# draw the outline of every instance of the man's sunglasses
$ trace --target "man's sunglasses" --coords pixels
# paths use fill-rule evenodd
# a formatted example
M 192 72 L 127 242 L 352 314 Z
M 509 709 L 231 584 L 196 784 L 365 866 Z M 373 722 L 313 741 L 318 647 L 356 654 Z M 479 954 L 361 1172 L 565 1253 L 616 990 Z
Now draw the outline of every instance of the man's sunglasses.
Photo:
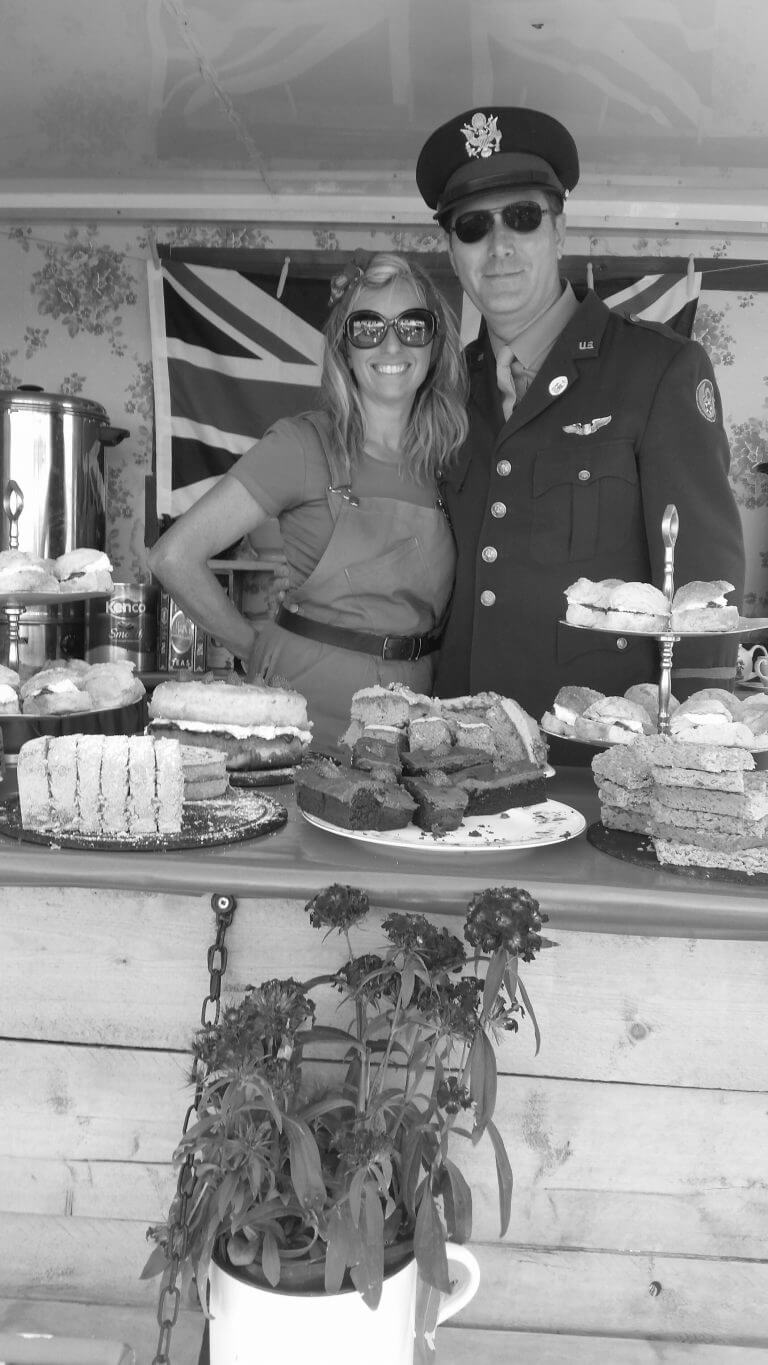
M 534 201 L 516 201 L 498 209 L 476 209 L 459 214 L 452 223 L 450 229 L 463 244 L 477 243 L 487 236 L 493 229 L 496 219 L 500 218 L 507 228 L 518 233 L 527 234 L 534 232 L 540 225 L 544 216 L 550 210 Z
M 349 344 L 359 349 L 372 349 L 382 344 L 391 327 L 402 345 L 413 347 L 424 347 L 433 340 L 438 329 L 438 318 L 431 310 L 424 308 L 413 308 L 401 312 L 397 317 L 388 319 L 374 311 L 353 311 L 345 320 L 344 333 Z

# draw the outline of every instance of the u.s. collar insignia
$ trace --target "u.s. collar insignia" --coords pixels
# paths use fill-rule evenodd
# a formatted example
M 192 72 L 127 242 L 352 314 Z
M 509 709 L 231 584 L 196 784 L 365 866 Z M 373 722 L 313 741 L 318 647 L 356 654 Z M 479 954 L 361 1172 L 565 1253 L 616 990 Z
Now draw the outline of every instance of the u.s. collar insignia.
M 585 436 L 593 434 L 600 429 L 608 425 L 612 419 L 612 415 L 599 417 L 583 423 L 576 423 L 563 426 L 563 431 L 567 434 L 574 434 L 580 436 Z
M 705 378 L 699 382 L 696 391 L 696 404 L 701 414 L 707 421 L 714 423 L 717 417 L 714 387 L 711 380 Z
M 472 117 L 471 123 L 462 126 L 461 131 L 465 138 L 465 148 L 469 158 L 487 158 L 500 150 L 502 136 L 497 126 L 497 115 L 486 116 L 483 112 L 477 112 Z

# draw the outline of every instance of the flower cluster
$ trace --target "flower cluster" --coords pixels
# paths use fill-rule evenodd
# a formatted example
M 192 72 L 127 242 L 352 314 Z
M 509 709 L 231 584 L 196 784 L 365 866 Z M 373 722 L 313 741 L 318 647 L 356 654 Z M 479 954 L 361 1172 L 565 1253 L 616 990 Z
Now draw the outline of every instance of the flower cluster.
M 542 924 L 548 921 L 548 916 L 540 912 L 538 903 L 527 891 L 512 887 L 489 888 L 476 895 L 470 903 L 465 926 L 465 937 L 469 944 L 484 953 L 491 953 L 502 949 L 526 962 L 532 961 L 536 953 L 545 943 L 540 934 Z
M 317 928 L 325 927 L 337 929 L 341 932 L 345 932 L 354 924 L 366 916 L 370 908 L 368 897 L 366 893 L 350 886 L 334 884 L 319 893 L 308 902 L 305 908 L 309 915 L 311 924 Z
M 431 972 L 460 972 L 466 963 L 466 952 L 460 940 L 446 929 L 434 926 L 424 915 L 395 913 L 384 919 L 382 927 L 390 941 L 405 952 L 416 954 Z
M 296 1034 L 314 1017 L 315 1004 L 306 994 L 301 984 L 290 978 L 285 980 L 270 979 L 258 987 L 247 986 L 243 999 L 236 1005 L 225 1009 L 219 1022 L 200 1029 L 193 1042 L 193 1056 L 210 1072 L 218 1072 L 261 1059 L 284 1057 L 290 1055 Z

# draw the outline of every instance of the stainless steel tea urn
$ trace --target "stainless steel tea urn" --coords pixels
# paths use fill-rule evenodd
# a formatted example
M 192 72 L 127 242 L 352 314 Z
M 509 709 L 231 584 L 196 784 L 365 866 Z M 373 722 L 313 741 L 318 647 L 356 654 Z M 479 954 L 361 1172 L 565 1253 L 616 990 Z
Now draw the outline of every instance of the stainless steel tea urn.
M 38 556 L 54 557 L 82 546 L 105 549 L 106 520 L 105 447 L 115 446 L 129 434 L 127 430 L 111 426 L 104 408 L 98 403 L 82 397 L 47 393 L 33 386 L 22 386 L 18 389 L 0 391 L 0 490 L 12 482 L 22 491 L 24 509 L 18 519 L 18 548 Z M 0 549 L 9 549 L 9 527 L 5 516 L 0 527 Z

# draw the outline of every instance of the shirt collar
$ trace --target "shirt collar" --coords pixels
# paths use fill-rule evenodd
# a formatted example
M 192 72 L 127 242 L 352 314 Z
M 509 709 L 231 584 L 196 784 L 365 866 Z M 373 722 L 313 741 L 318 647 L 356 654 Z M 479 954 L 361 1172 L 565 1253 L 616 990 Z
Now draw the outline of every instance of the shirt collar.
M 562 291 L 557 300 L 516 337 L 509 339 L 515 355 L 525 371 L 532 375 L 537 373 L 546 356 L 567 325 L 578 310 L 579 304 L 570 282 L 566 281 Z

